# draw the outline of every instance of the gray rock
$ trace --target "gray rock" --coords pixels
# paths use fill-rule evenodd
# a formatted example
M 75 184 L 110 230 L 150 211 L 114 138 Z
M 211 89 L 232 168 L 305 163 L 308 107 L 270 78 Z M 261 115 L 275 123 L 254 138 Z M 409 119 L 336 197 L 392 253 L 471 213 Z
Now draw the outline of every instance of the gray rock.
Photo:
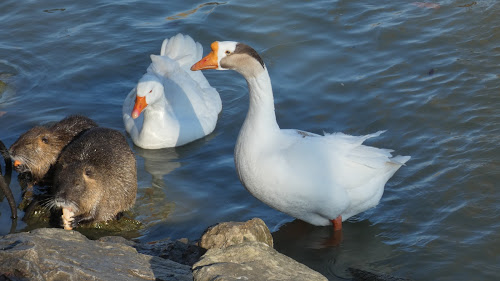
M 255 218 L 246 222 L 229 222 L 221 223 L 208 229 L 201 238 L 200 247 L 207 249 L 222 248 L 245 242 L 253 242 L 251 241 L 262 242 L 273 248 L 273 238 L 266 224 L 259 218 Z
M 10 234 L 0 238 L 0 274 L 10 279 L 35 280 L 192 280 L 192 274 L 189 266 L 176 263 L 172 261 L 139 253 L 132 247 L 117 241 L 112 242 L 96 241 L 90 240 L 78 232 L 59 229 L 51 229 L 43 228 L 29 232 Z
M 281 254 L 266 244 L 259 242 L 247 242 L 220 249 L 210 249 L 193 267 L 193 275 L 195 281 L 225 280 L 305 280 L 309 281 L 318 280 L 327 280 L 324 276 L 286 256 Z

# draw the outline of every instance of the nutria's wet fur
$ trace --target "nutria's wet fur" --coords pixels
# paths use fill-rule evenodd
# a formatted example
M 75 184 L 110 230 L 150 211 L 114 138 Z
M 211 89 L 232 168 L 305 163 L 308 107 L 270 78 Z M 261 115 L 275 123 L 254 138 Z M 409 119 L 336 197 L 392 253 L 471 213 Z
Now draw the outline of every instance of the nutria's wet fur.
M 71 142 L 76 137 L 84 131 L 98 126 L 94 121 L 84 116 L 78 115 L 73 115 L 65 118 L 49 127 L 45 126 L 38 126 L 33 128 L 22 134 L 14 144 L 10 147 L 9 152 L 13 162 L 18 161 L 20 164 L 13 166 L 19 173 L 30 173 L 34 182 L 39 184 L 42 182 L 51 182 L 52 167 L 56 162 L 63 148 Z
M 55 166 L 54 183 L 55 194 L 53 206 L 69 210 L 73 215 L 71 226 L 75 227 L 80 223 L 85 223 L 95 221 L 105 221 L 115 218 L 119 213 L 132 207 L 135 202 L 137 191 L 137 174 L 135 157 L 124 136 L 119 132 L 113 129 L 97 127 L 88 130 L 68 145 L 61 154 Z

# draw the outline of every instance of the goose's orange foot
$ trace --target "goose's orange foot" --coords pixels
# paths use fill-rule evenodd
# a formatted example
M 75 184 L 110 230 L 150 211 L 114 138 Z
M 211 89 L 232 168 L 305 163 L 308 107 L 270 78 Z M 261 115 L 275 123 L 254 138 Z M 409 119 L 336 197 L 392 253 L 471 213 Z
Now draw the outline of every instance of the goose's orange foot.
M 330 221 L 333 223 L 334 231 L 342 230 L 342 218 L 340 214 L 336 219 Z

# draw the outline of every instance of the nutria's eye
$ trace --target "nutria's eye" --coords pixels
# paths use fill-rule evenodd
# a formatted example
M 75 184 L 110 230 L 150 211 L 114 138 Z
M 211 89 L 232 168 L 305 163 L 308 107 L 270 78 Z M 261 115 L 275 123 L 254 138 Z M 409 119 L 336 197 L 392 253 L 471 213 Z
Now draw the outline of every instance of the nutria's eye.
M 87 177 L 91 177 L 92 175 L 92 173 L 90 169 L 88 168 L 86 169 L 85 170 L 85 174 Z
M 48 138 L 45 136 L 43 136 L 41 140 L 42 140 L 43 143 L 47 144 L 48 142 Z
M 226 50 L 225 53 L 226 55 L 230 55 L 232 53 L 228 50 Z

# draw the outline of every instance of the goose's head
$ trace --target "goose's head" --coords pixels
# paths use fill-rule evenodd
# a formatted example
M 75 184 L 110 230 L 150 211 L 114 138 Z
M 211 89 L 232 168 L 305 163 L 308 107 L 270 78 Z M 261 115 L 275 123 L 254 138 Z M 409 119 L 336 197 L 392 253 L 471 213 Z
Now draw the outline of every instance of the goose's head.
M 230 41 L 216 41 L 211 44 L 212 51 L 206 56 L 191 67 L 192 71 L 208 69 L 227 70 L 231 69 L 237 71 L 245 77 L 249 77 L 256 76 L 265 70 L 265 65 L 262 59 L 254 49 L 247 45 L 242 43 Z
M 139 81 L 137 86 L 136 93 L 136 98 L 134 107 L 132 111 L 132 118 L 135 119 L 142 113 L 149 104 L 152 104 L 157 101 L 160 97 L 164 95 L 164 88 L 161 81 L 155 75 L 149 74 L 145 74 Z

